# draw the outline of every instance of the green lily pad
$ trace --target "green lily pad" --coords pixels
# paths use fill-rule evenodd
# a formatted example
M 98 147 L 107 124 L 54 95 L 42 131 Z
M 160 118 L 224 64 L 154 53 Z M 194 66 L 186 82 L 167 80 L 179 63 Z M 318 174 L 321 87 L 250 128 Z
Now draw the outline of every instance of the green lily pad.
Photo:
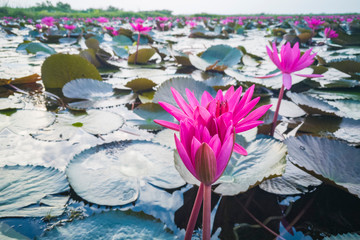
M 88 61 L 92 64 L 97 68 L 100 68 L 102 66 L 101 62 L 97 59 L 96 54 L 96 50 L 92 49 L 85 49 L 87 50 L 83 50 L 78 54 L 82 57 Z
M 40 239 L 44 240 L 49 239 L 53 240 L 72 239 L 134 239 L 132 240 L 141 239 L 177 239 L 175 236 L 165 229 L 163 224 L 153 218 L 143 214 L 136 214 L 129 211 L 128 212 L 124 212 L 117 210 L 119 211 L 111 211 L 93 215 L 82 220 L 76 220 L 63 226 L 56 227 L 55 229 L 46 232 Z
M 124 48 L 119 47 L 115 46 L 112 47 L 112 48 L 115 55 L 121 58 L 127 58 L 129 55 L 128 51 Z
M 195 96 L 198 100 L 200 103 L 201 97 L 204 91 L 208 91 L 211 95 L 215 96 L 216 94 L 215 90 L 212 88 L 201 82 L 195 80 L 191 78 L 173 78 L 162 83 L 157 90 L 154 96 L 153 102 L 157 103 L 159 101 L 166 102 L 173 105 L 173 106 L 177 106 L 177 104 L 173 96 L 171 90 L 171 86 L 175 89 L 182 95 L 184 99 L 187 99 L 185 89 L 187 88 L 192 91 L 193 91 Z
M 338 110 L 336 107 L 332 106 L 328 103 L 319 99 L 310 96 L 303 93 L 297 93 L 289 91 L 286 91 L 286 96 L 290 98 L 293 102 L 302 107 L 307 113 L 312 114 L 328 114 L 332 115 L 336 113 Z
M 345 190 L 353 194 L 358 197 L 360 197 L 360 163 L 357 157 L 360 153 L 360 149 L 348 146 L 348 145 L 339 141 L 303 135 L 297 138 L 293 137 L 287 138 L 285 142 L 288 148 L 289 160 L 303 170 L 323 181 Z
M 336 59 L 329 61 L 327 64 L 332 67 L 340 71 L 351 75 L 356 75 L 354 74 L 360 73 L 360 63 L 359 59 Z
M 323 182 L 316 178 L 300 169 L 293 164 L 289 161 L 287 161 L 285 171 L 282 176 L 270 179 L 263 182 L 258 186 L 263 190 L 272 193 L 282 195 L 290 195 L 301 194 L 309 191 L 309 187 L 318 186 Z
M 77 79 L 69 82 L 65 84 L 62 90 L 65 97 L 77 99 L 85 99 L 82 101 L 78 101 L 72 102 L 68 104 L 70 108 L 78 110 L 93 109 L 98 109 L 117 106 L 124 104 L 129 103 L 132 98 L 132 96 L 128 94 L 126 95 L 118 95 L 114 94 L 113 88 L 111 84 L 104 82 L 92 79 Z
M 43 217 L 49 214 L 52 216 L 58 216 L 62 214 L 64 210 L 66 202 L 68 201 L 69 195 L 63 195 L 62 193 L 69 191 L 69 187 L 65 175 L 61 172 L 52 168 L 47 168 L 39 166 L 7 166 L 0 168 L 0 181 L 1 185 L 0 200 L 0 217 Z
M 65 84 L 62 90 L 63 93 L 65 97 L 71 98 L 84 99 L 94 99 L 99 98 L 108 97 L 113 95 L 113 89 L 111 84 L 104 82 L 92 79 L 77 79 L 69 82 Z
M 95 66 L 80 56 L 79 55 L 61 54 L 54 54 L 46 59 L 42 65 L 41 69 L 42 77 L 43 82 L 46 88 L 61 88 L 68 82 L 75 79 L 82 78 L 89 78 L 93 79 L 102 80 L 101 76 Z
M 55 115 L 50 112 L 41 111 L 35 110 L 19 110 L 9 116 L 0 114 L 0 131 L 6 128 L 18 134 L 24 135 L 29 134 L 40 129 L 45 128 L 49 126 L 54 123 L 55 119 Z
M 130 38 L 124 35 L 117 35 L 119 36 L 114 36 L 113 39 L 113 43 L 114 41 L 117 45 L 124 46 L 131 46 L 133 44 L 133 40 Z
M 135 92 L 141 92 L 145 91 L 152 90 L 152 88 L 158 85 L 151 80 L 146 78 L 137 78 L 127 82 L 128 83 L 124 86 L 130 88 Z
M 242 55 L 240 51 L 236 48 L 226 45 L 214 45 L 206 50 L 201 56 L 201 58 L 208 62 L 208 63 L 213 64 L 218 61 L 218 65 L 224 65 L 228 67 L 231 67 L 235 65 L 239 62 Z
M 90 49 L 92 49 L 96 51 L 100 49 L 100 43 L 98 39 L 92 38 L 90 38 L 85 41 L 85 45 Z
M 171 123 L 175 119 L 158 104 L 154 103 L 146 103 L 140 105 L 134 109 L 134 113 L 141 117 L 143 119 L 135 120 L 130 120 L 131 123 L 132 121 L 135 125 L 139 126 L 140 129 L 157 130 L 163 129 L 163 127 L 159 125 L 154 122 L 155 119 L 170 121 Z
M 74 190 L 79 196 L 92 203 L 110 206 L 124 205 L 135 201 L 139 195 L 140 186 L 141 180 L 161 188 L 177 188 L 184 185 L 185 183 L 174 168 L 172 161 L 168 160 L 172 158 L 172 151 L 165 147 L 146 141 L 125 141 L 120 142 L 105 144 L 88 149 L 77 155 L 73 159 L 69 164 L 66 171 L 70 184 Z
M 277 76 L 270 78 L 265 79 L 261 79 L 249 76 L 242 72 L 232 69 L 229 68 L 224 71 L 224 73 L 234 78 L 241 82 L 249 82 L 262 85 L 263 86 L 274 89 L 280 89 L 282 85 L 283 81 L 282 80 L 282 75 Z M 294 75 L 292 75 L 292 85 L 294 85 L 302 81 L 306 78 Z M 302 70 L 297 72 L 299 74 L 312 74 L 313 70 L 310 68 L 306 68 Z M 270 72 L 273 73 L 275 72 Z
M 28 53 L 36 54 L 38 52 L 44 52 L 50 54 L 55 54 L 56 52 L 53 48 L 44 43 L 38 42 L 31 42 L 29 43 L 23 43 L 19 44 L 19 45 L 16 50 L 19 51 L 24 50 Z
M 88 110 L 86 114 L 76 115 L 66 112 L 57 114 L 55 123 L 49 127 L 34 133 L 31 135 L 37 139 L 49 141 L 62 141 L 67 140 L 71 138 L 76 135 L 78 130 L 82 130 L 90 134 L 95 135 L 104 135 L 112 132 L 120 128 L 124 123 L 124 119 L 119 115 L 108 111 L 96 110 Z
M 345 233 L 347 234 L 342 234 L 334 235 L 327 237 L 323 238 L 323 240 L 358 240 L 360 237 L 360 235 L 355 233 Z
M 138 51 L 136 63 L 139 64 L 146 64 L 150 59 L 156 52 L 153 48 L 142 48 L 144 49 L 139 49 Z M 136 53 L 134 53 L 129 56 L 128 61 L 129 64 L 134 64 L 135 60 Z
M 282 175 L 285 169 L 286 161 L 285 157 L 287 149 L 284 144 L 273 139 L 258 139 L 257 141 L 251 142 L 247 148 L 248 156 L 243 156 L 234 152 L 223 174 L 217 182 L 220 185 L 215 188 L 214 192 L 224 195 L 236 195 L 242 192 L 246 192 L 248 189 L 253 187 L 268 179 Z
M 233 48 L 227 45 L 216 45 L 207 49 L 206 51 L 202 53 L 201 57 L 194 55 L 190 55 L 189 58 L 190 61 L 193 66 L 203 71 L 212 70 L 218 71 L 222 72 L 229 67 L 233 66 L 239 62 L 243 54 L 237 48 Z
M 293 118 L 304 116 L 307 113 L 294 103 L 290 101 L 282 99 L 280 107 L 279 112 L 279 113 L 281 116 Z M 274 98 L 271 98 L 270 100 L 270 104 L 272 104 L 272 107 L 269 109 L 274 112 L 275 112 L 277 105 L 278 99 Z

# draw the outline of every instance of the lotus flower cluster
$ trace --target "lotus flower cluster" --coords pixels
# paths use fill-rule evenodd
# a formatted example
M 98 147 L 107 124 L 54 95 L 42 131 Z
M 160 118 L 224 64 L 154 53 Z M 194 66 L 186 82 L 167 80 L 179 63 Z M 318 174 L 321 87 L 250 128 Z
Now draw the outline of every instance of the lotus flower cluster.
M 338 36 L 338 35 L 335 30 L 333 30 L 329 27 L 327 28 L 325 28 L 324 31 L 325 38 L 337 38 Z
M 201 114 L 204 116 L 211 116 L 217 119 L 221 117 L 222 121 L 231 121 L 237 133 L 243 132 L 253 128 L 264 122 L 258 120 L 270 107 L 270 105 L 264 105 L 251 112 L 260 99 L 259 97 L 252 99 L 255 85 L 252 85 L 245 93 L 241 99 L 242 92 L 242 88 L 240 87 L 235 91 L 233 86 L 229 88 L 227 92 L 223 95 L 222 89 L 218 91 L 214 99 L 206 90 L 203 94 L 200 103 L 190 90 L 186 89 L 187 98 L 189 103 L 186 102 L 179 92 L 172 88 L 171 90 L 175 100 L 179 106 L 180 109 L 166 102 L 159 102 L 160 105 L 180 122 L 186 119 L 191 123 L 195 123 L 198 119 L 197 114 Z M 180 125 L 178 124 L 162 120 L 155 120 L 155 122 L 165 127 L 178 131 L 180 130 Z M 236 143 L 235 142 L 234 151 L 244 155 L 248 155 L 246 151 L 243 147 Z

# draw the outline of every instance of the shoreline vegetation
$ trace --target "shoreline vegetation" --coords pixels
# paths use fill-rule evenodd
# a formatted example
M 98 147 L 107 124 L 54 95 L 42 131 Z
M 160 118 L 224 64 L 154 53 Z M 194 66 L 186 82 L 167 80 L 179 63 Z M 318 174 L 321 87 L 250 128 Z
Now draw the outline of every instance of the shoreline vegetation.
M 0 6 L 0 18 L 5 16 L 16 17 L 41 18 L 47 16 L 51 16 L 56 18 L 61 17 L 77 17 L 81 18 L 92 17 L 133 17 L 140 18 L 165 16 L 168 17 L 172 16 L 175 17 L 187 16 L 194 17 L 211 17 L 216 18 L 216 17 L 239 16 L 279 16 L 290 15 L 288 14 L 267 14 L 263 13 L 255 14 L 243 14 L 219 15 L 215 14 L 201 13 L 186 15 L 173 15 L 172 11 L 168 10 L 163 10 L 141 11 L 136 12 L 132 11 L 126 11 L 122 9 L 112 6 L 110 6 L 106 9 L 101 9 L 89 8 L 85 10 L 78 10 L 72 9 L 70 5 L 66 3 L 58 2 L 54 5 L 49 1 L 47 1 L 42 3 L 38 3 L 34 6 L 26 8 L 22 7 L 10 7 L 6 5 Z M 296 14 L 296 16 L 301 16 L 305 15 L 309 16 L 314 15 L 354 15 L 359 13 L 344 13 L 322 14 L 324 13 L 314 14 L 310 13 L 308 14 Z

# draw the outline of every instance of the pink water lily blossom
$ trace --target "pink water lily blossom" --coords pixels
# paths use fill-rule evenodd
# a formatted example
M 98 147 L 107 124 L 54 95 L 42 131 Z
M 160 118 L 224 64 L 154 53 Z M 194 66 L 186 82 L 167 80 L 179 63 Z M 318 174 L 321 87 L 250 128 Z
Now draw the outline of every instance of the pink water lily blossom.
M 52 17 L 45 17 L 41 19 L 41 23 L 49 27 L 53 26 L 54 24 L 54 18 Z
M 305 18 L 305 20 L 308 24 L 309 27 L 314 30 L 318 28 L 318 26 L 323 24 L 326 22 L 319 19 L 312 17 L 314 18 L 308 19 L 310 18 Z
M 74 25 L 69 25 L 65 24 L 64 27 L 66 29 L 71 31 L 75 29 L 77 27 Z
M 280 58 L 279 58 L 277 49 L 275 44 L 273 41 L 272 50 L 267 46 L 266 47 L 267 52 L 272 62 L 276 65 L 280 72 L 262 77 L 257 78 L 268 78 L 276 76 L 282 74 L 283 76 L 283 83 L 286 89 L 290 90 L 292 83 L 292 78 L 291 73 L 298 76 L 311 78 L 314 77 L 322 77 L 322 75 L 316 74 L 300 74 L 294 73 L 310 66 L 314 62 L 314 58 L 316 55 L 316 53 L 312 54 L 311 55 L 312 49 L 307 50 L 302 56 L 297 42 L 292 49 L 289 42 L 282 46 L 280 53 Z
M 338 35 L 335 30 L 333 30 L 329 27 L 327 28 L 325 28 L 324 31 L 325 38 L 337 38 L 338 36 Z
M 198 114 L 198 118 L 195 122 L 191 122 L 188 118 L 180 122 L 180 141 L 175 134 L 175 141 L 178 152 L 185 166 L 193 176 L 206 185 L 211 185 L 221 176 L 227 165 L 233 150 L 234 142 L 234 128 L 228 116 L 224 115 L 221 118 L 217 119 L 206 113 L 199 113 L 206 110 L 200 110 L 201 106 L 197 108 Z
M 253 94 L 255 85 L 252 85 L 244 94 L 242 98 L 242 88 L 240 87 L 235 91 L 233 86 L 229 88 L 225 94 L 220 89 L 217 93 L 215 98 L 210 95 L 206 90 L 202 95 L 200 103 L 196 98 L 193 92 L 188 89 L 186 91 L 188 102 L 186 102 L 179 92 L 172 88 L 171 89 L 173 96 L 180 109 L 166 102 L 158 102 L 162 107 L 180 122 L 183 120 L 187 119 L 191 122 L 194 122 L 196 118 L 195 110 L 200 109 L 202 113 L 208 112 L 211 116 L 217 118 L 225 116 L 232 121 L 236 133 L 243 132 L 258 126 L 264 122 L 258 120 L 272 105 L 265 105 L 253 110 L 253 109 L 260 99 L 259 97 L 251 99 Z M 165 127 L 178 131 L 180 130 L 180 125 L 175 123 L 162 120 L 155 120 L 155 122 Z M 243 155 L 247 155 L 247 151 L 243 147 L 236 143 L 234 146 L 234 151 Z
M 134 30 L 140 33 L 145 33 L 151 30 L 152 28 L 153 27 L 148 27 L 144 26 L 140 23 L 137 23 L 136 25 L 132 23 L 130 23 L 130 24 Z

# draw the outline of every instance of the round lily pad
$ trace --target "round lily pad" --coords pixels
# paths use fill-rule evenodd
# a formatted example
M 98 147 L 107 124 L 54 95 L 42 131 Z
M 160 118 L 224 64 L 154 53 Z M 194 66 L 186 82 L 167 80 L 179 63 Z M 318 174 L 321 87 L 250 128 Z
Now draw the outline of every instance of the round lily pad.
M 248 155 L 244 156 L 234 152 L 223 174 L 217 182 L 219 186 L 215 188 L 214 192 L 224 195 L 236 195 L 249 189 L 259 184 L 265 180 L 283 174 L 286 163 L 286 147 L 284 144 L 273 139 L 258 139 L 257 141 L 251 142 L 247 148 Z
M 261 189 L 271 193 L 282 195 L 290 195 L 301 194 L 308 191 L 310 186 L 318 186 L 323 182 L 302 170 L 297 167 L 289 161 L 287 161 L 285 171 L 282 176 L 270 179 L 263 182 L 259 185 Z
M 136 214 L 129 211 L 127 212 L 115 211 L 103 212 L 105 213 L 96 214 L 82 220 L 76 220 L 63 226 L 56 227 L 55 229 L 46 232 L 40 239 L 44 240 L 81 239 L 131 239 L 135 240 L 140 239 L 177 239 L 175 236 L 165 229 L 163 224 L 148 216 L 143 214 Z
M 57 52 L 51 47 L 44 43 L 38 42 L 31 42 L 29 43 L 23 43 L 18 46 L 16 50 L 24 50 L 28 52 L 34 54 L 38 52 L 44 52 L 49 54 L 53 54 Z
M 157 103 L 158 101 L 166 102 L 173 105 L 173 106 L 177 106 L 177 104 L 173 96 L 171 91 L 171 87 L 175 89 L 182 95 L 184 99 L 187 99 L 185 90 L 186 88 L 194 92 L 195 97 L 200 101 L 202 95 L 204 91 L 208 91 L 211 95 L 215 96 L 216 94 L 215 90 L 203 83 L 195 80 L 191 78 L 173 78 L 162 83 L 157 90 L 154 96 L 153 102 Z
M 45 86 L 45 88 L 61 88 L 68 82 L 75 79 L 82 78 L 89 78 L 93 79 L 102 80 L 97 68 L 85 59 L 78 55 L 62 54 L 54 54 L 46 59 L 42 65 L 41 70 L 42 79 Z
M 155 49 L 151 48 L 142 48 L 144 49 L 139 49 L 138 51 L 136 63 L 139 64 L 146 64 L 152 56 L 156 53 Z M 133 64 L 134 64 L 135 60 L 136 53 L 134 53 L 130 55 L 128 59 L 128 63 Z
M 130 88 L 135 92 L 140 92 L 145 91 L 152 90 L 152 88 L 158 85 L 151 80 L 146 78 L 137 78 L 127 82 L 128 83 L 124 86 Z
M 64 112 L 57 115 L 55 123 L 50 127 L 37 132 L 31 135 L 34 137 L 41 140 L 54 141 L 61 141 L 71 139 L 77 132 L 79 128 L 86 132 L 93 135 L 102 135 L 110 133 L 120 128 L 124 123 L 124 119 L 119 115 L 108 111 L 96 110 L 88 110 L 86 114 L 74 115 L 68 112 Z
M 35 110 L 18 110 L 9 116 L 4 115 L 0 113 L 0 131 L 5 128 L 7 128 L 14 132 L 18 134 L 29 134 L 38 130 L 49 126 L 54 123 L 55 119 L 55 115 L 50 112 L 41 111 Z
M 281 116 L 294 118 L 303 116 L 307 113 L 294 103 L 290 101 L 282 99 L 280 107 L 279 112 L 279 113 Z M 270 100 L 270 104 L 272 104 L 272 107 L 269 109 L 274 112 L 275 112 L 277 105 L 278 99 L 274 98 L 271 98 Z
M 47 215 L 58 216 L 62 214 L 64 210 L 66 202 L 68 201 L 69 195 L 61 194 L 69 190 L 68 183 L 64 174 L 56 169 L 39 166 L 7 166 L 0 168 L 0 217 L 43 217 Z
M 112 96 L 113 94 L 113 89 L 111 84 L 104 82 L 92 79 L 77 79 L 69 82 L 65 84 L 62 90 L 64 96 L 69 98 L 88 99 L 99 98 Z
M 339 141 L 304 135 L 299 137 L 291 137 L 286 139 L 285 142 L 288 148 L 289 160 L 297 166 L 317 178 L 327 183 L 332 184 L 342 189 L 344 189 L 358 197 L 360 197 L 360 163 L 357 158 L 360 154 L 360 149 L 353 147 Z
M 142 129 L 157 130 L 163 129 L 163 127 L 159 125 L 154 122 L 155 119 L 170 121 L 171 123 L 175 119 L 158 104 L 152 103 L 146 103 L 140 105 L 134 109 L 134 113 L 141 117 L 143 119 L 137 120 L 138 119 L 130 120 L 130 121 L 134 123 Z
M 87 201 L 101 205 L 113 206 L 129 204 L 139 197 L 140 181 L 144 181 L 161 188 L 177 188 L 185 184 L 173 166 L 171 149 L 146 141 L 124 141 L 105 144 L 88 149 L 77 155 L 73 159 L 69 164 L 66 171 L 70 184 L 76 193 Z

